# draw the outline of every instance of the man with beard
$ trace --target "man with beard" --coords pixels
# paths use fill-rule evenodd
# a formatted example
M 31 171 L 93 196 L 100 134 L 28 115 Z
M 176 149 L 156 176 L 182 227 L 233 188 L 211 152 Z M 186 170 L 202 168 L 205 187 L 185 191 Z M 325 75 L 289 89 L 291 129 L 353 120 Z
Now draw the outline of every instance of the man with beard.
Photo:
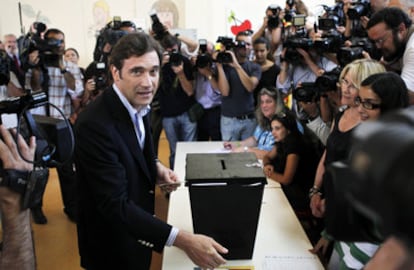
M 410 104 L 414 104 L 414 35 L 411 34 L 414 32 L 414 27 L 410 18 L 404 11 L 399 8 L 393 7 L 389 7 L 381 10 L 374 14 L 369 21 L 367 26 L 368 36 L 375 44 L 382 54 L 382 61 L 387 69 L 399 73 L 405 82 L 409 90 Z

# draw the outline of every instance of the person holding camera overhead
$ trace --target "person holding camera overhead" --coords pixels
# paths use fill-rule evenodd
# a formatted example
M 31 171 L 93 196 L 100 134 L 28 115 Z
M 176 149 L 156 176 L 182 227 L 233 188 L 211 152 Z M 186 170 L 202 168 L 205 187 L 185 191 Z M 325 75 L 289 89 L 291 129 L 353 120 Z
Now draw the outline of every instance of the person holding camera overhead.
M 34 114 L 39 114 L 48 116 L 59 119 L 69 119 L 79 104 L 79 97 L 84 91 L 80 68 L 73 63 L 64 60 L 65 42 L 65 35 L 61 30 L 54 28 L 46 30 L 44 37 L 47 44 L 47 48 L 38 48 L 30 54 L 29 64 L 33 67 L 26 72 L 26 86 L 33 91 L 42 90 L 46 92 L 48 97 L 48 101 L 53 104 L 62 111 L 63 115 L 57 110 L 51 106 L 35 108 L 32 112 Z M 64 212 L 71 221 L 76 221 L 77 212 L 75 180 L 75 173 L 72 162 L 66 162 L 56 168 L 58 173 L 64 208 Z M 32 214 L 35 222 L 39 224 L 46 224 L 47 220 L 41 208 L 41 202 L 40 205 L 32 209 Z
M 252 42 L 254 43 L 261 37 L 266 38 L 269 42 L 269 54 L 274 58 L 274 62 L 278 65 L 281 63 L 279 57 L 283 48 L 282 44 L 283 26 L 282 20 L 284 16 L 284 12 L 277 4 L 273 4 L 268 6 L 265 13 L 266 13 L 261 26 L 257 31 L 253 33 L 252 38 Z
M 194 91 L 194 78 L 192 65 L 189 59 L 183 56 L 180 52 L 180 42 L 177 37 L 167 33 L 159 41 L 161 45 L 165 50 L 163 60 L 161 71 L 162 74 L 158 98 L 160 103 L 160 107 L 162 119 L 162 124 L 169 144 L 170 152 L 169 163 L 170 161 L 170 168 L 174 168 L 176 145 L 177 141 L 195 141 L 197 137 L 197 122 L 190 119 L 188 111 L 195 104 Z
M 218 88 L 216 67 L 213 61 L 211 53 L 213 47 L 205 39 L 201 39 L 199 46 L 199 53 L 195 60 L 195 65 L 196 69 L 195 76 L 195 97 L 197 101 L 203 108 L 201 115 L 197 122 L 197 141 L 207 141 L 211 139 L 213 141 L 221 141 L 220 119 L 221 113 L 221 94 Z
M 221 129 L 222 139 L 226 141 L 240 141 L 252 136 L 256 127 L 256 121 L 254 111 L 255 110 L 253 93 L 258 84 L 261 77 L 261 69 L 259 65 L 248 60 L 249 53 L 248 48 L 251 44 L 251 37 L 248 31 L 244 31 L 236 34 L 236 43 L 229 44 L 225 44 L 225 51 L 216 53 L 216 57 L 218 74 L 218 86 L 222 96 Z

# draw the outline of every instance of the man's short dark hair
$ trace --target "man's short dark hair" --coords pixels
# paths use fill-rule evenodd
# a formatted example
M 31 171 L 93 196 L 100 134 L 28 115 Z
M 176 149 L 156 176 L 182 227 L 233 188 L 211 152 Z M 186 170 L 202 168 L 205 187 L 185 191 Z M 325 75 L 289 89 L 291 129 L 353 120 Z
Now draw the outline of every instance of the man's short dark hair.
M 367 30 L 368 30 L 372 27 L 382 22 L 386 24 L 388 28 L 393 29 L 397 29 L 400 24 L 403 22 L 407 29 L 411 26 L 412 22 L 407 13 L 405 12 L 401 9 L 397 7 L 387 7 L 385 8 L 380 10 L 374 13 L 368 22 L 367 26 Z
M 63 32 L 60 30 L 56 28 L 51 28 L 47 30 L 44 35 L 45 39 L 47 39 L 50 34 L 63 34 L 61 35 L 65 36 Z
M 267 50 L 271 49 L 270 48 L 270 43 L 268 39 L 264 37 L 260 37 L 254 41 L 253 44 L 254 45 L 261 44 L 265 44 Z
M 113 48 L 109 58 L 109 64 L 115 66 L 119 70 L 121 70 L 123 66 L 124 60 L 134 56 L 139 57 L 147 53 L 154 51 L 156 52 L 159 58 L 161 65 L 162 59 L 162 54 L 163 50 L 157 41 L 153 38 L 147 34 L 143 33 L 130 33 L 130 34 L 123 36 L 116 44 Z

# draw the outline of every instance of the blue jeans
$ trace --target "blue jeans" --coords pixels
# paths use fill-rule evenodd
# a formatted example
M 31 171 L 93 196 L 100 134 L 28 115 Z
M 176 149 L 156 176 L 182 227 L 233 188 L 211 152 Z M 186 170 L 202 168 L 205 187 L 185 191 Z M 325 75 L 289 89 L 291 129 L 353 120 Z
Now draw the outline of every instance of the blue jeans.
M 187 111 L 182 114 L 174 117 L 164 117 L 162 121 L 163 127 L 166 134 L 167 139 L 169 143 L 170 153 L 169 162 L 170 160 L 170 168 L 173 170 L 174 166 L 176 147 L 176 143 L 179 141 L 196 141 L 197 136 L 196 132 L 197 128 L 197 124 L 190 121 Z
M 223 141 L 238 141 L 243 140 L 253 135 L 256 127 L 257 123 L 255 118 L 244 119 L 242 120 L 232 117 L 228 117 L 221 115 L 221 132 Z

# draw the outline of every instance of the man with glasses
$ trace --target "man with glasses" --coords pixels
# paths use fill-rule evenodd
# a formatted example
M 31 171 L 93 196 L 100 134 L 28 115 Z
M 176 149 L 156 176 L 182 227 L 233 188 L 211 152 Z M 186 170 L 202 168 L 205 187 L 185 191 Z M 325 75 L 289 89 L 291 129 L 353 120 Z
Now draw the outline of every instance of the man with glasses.
M 414 35 L 411 34 L 414 32 L 414 27 L 410 18 L 404 11 L 399 8 L 394 7 L 390 7 L 381 10 L 374 14 L 369 21 L 367 26 L 368 36 L 375 44 L 382 54 L 382 61 L 388 70 L 398 72 L 405 82 L 409 90 L 410 104 L 414 104 Z

